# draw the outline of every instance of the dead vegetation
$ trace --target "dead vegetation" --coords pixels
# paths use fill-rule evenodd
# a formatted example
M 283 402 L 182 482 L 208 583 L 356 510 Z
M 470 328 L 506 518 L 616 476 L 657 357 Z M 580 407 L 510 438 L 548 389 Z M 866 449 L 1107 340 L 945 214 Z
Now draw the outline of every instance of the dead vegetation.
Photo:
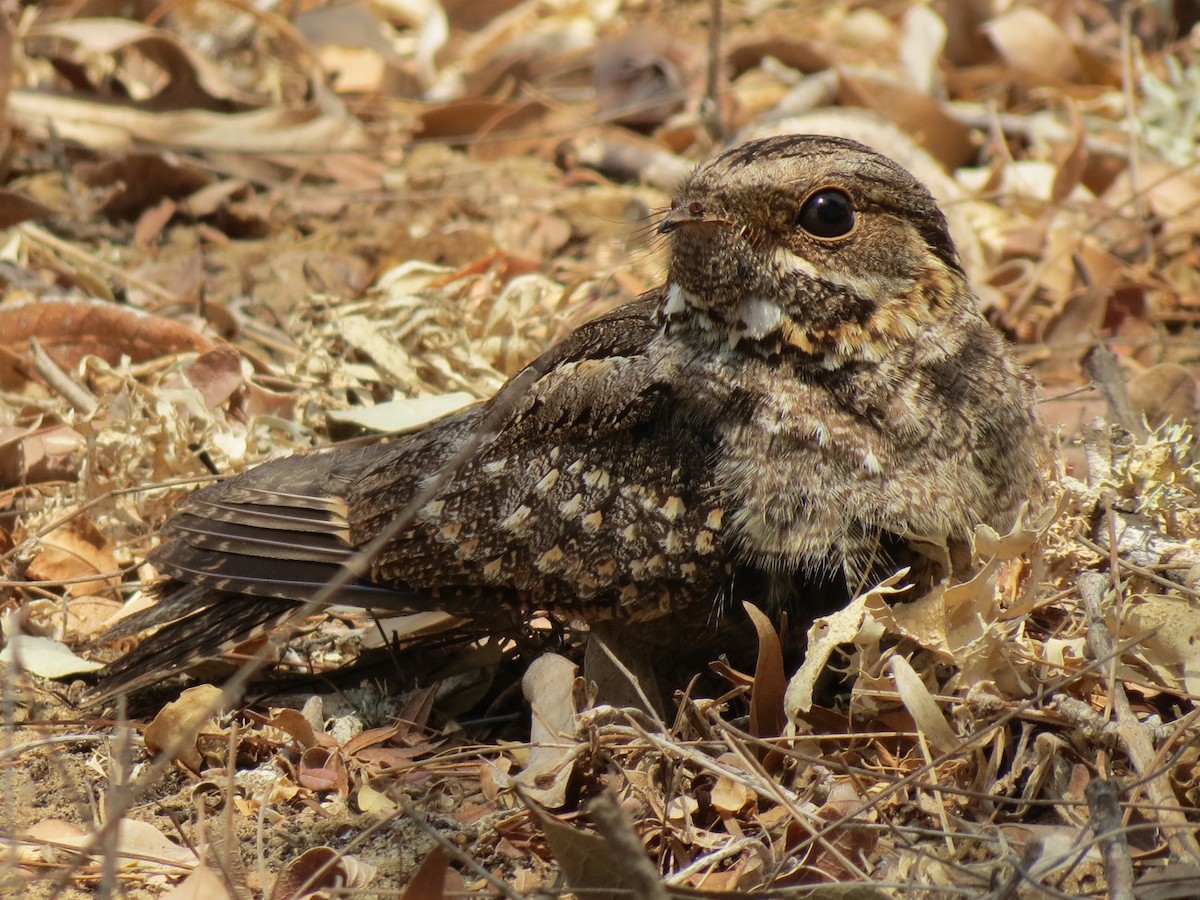
M 17 896 L 243 897 L 388 896 L 404 897 L 1037 896 L 1185 897 L 1200 894 L 1200 746 L 1195 699 L 1200 693 L 1200 454 L 1197 123 L 1200 58 L 1193 5 L 1022 2 L 693 4 L 680 2 L 160 3 L 1 3 L 4 181 L 0 196 L 0 541 L 4 638 L 0 748 L 0 891 Z M 1042 385 L 1044 415 L 1063 429 L 1062 500 L 1054 515 L 1008 535 L 978 534 L 981 575 L 908 604 L 890 605 L 883 584 L 815 627 L 805 668 L 785 674 L 774 633 L 764 625 L 756 672 L 725 671 L 726 695 L 681 697 L 673 722 L 592 704 L 571 660 L 576 639 L 535 620 L 519 636 L 437 656 L 436 615 L 382 627 L 420 652 L 420 687 L 383 664 L 336 683 L 289 682 L 245 706 L 230 703 L 254 672 L 236 661 L 175 701 L 102 719 L 70 707 L 66 677 L 121 649 L 95 640 L 112 619 L 146 601 L 144 555 L 176 502 L 197 483 L 277 454 L 414 425 L 490 392 L 572 325 L 653 286 L 659 274 L 650 226 L 677 176 L 732 135 L 818 130 L 869 141 L 915 171 L 943 201 L 990 318 L 1016 343 Z M 387 643 L 368 619 L 311 617 L 289 643 L 243 648 L 277 673 L 327 678 Z M 840 694 L 813 690 L 826 665 L 844 674 Z

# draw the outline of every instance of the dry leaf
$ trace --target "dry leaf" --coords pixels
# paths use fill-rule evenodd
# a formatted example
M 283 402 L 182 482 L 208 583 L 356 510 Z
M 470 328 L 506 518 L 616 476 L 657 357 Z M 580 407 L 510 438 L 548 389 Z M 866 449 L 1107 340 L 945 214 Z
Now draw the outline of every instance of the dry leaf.
M 57 480 L 70 481 L 77 477 L 79 452 L 85 445 L 85 438 L 66 424 L 37 429 L 12 426 L 0 426 L 0 489 Z
M 875 600 L 886 605 L 886 597 L 904 589 L 895 587 L 904 581 L 908 570 L 902 570 L 866 593 L 857 597 L 844 608 L 828 616 L 816 619 L 808 631 L 807 648 L 802 666 L 790 679 L 784 697 L 784 710 L 795 729 L 800 714 L 807 713 L 812 709 L 814 689 L 829 660 L 840 645 L 858 641 L 866 625 L 872 633 L 871 638 L 877 642 L 883 631 L 875 622 L 868 622 L 866 615 L 867 605 Z
M 221 689 L 211 685 L 199 685 L 183 691 L 178 700 L 166 705 L 147 727 L 143 735 L 147 750 L 150 754 L 157 754 L 166 750 L 180 736 L 187 736 L 182 745 L 175 748 L 174 759 L 194 773 L 199 773 L 204 766 L 204 759 L 198 746 L 198 740 L 207 730 L 214 721 L 214 716 L 221 711 L 220 703 Z
M 733 779 L 721 772 L 711 790 L 710 801 L 715 809 L 726 815 L 734 815 L 742 811 L 755 800 L 756 794 L 744 781 Z M 734 769 L 742 770 L 743 766 L 742 758 L 736 753 L 728 752 L 719 756 L 717 762 Z
M 567 883 L 571 890 L 592 900 L 627 900 L 631 895 L 650 900 L 646 895 L 636 893 L 642 882 L 637 873 L 631 871 L 631 862 L 623 847 L 618 848 L 601 836 L 572 826 L 543 810 L 535 802 L 527 804 L 531 816 L 542 829 L 555 861 L 560 867 Z
M 203 354 L 182 370 L 182 375 L 201 395 L 207 408 L 215 409 L 227 401 L 244 383 L 241 355 L 232 347 L 222 345 Z
M 309 748 L 302 754 L 298 770 L 297 780 L 302 786 L 314 791 L 336 791 L 342 795 L 348 794 L 349 784 L 348 775 L 341 755 L 336 749 L 318 746 Z
M 661 31 L 641 29 L 600 43 L 595 49 L 595 59 L 592 70 L 597 112 L 607 120 L 635 128 L 648 130 L 661 124 L 670 116 L 682 108 L 687 97 L 690 46 Z
M 107 628 L 110 621 L 122 608 L 123 604 L 121 600 L 115 597 L 85 595 L 71 598 L 63 604 L 62 617 L 65 636 L 74 640 L 95 636 Z
M 90 187 L 108 187 L 112 188 L 96 208 L 97 212 L 117 218 L 132 219 L 165 199 L 178 200 L 193 194 L 212 182 L 212 176 L 200 167 L 182 160 L 173 154 L 142 151 L 133 151 L 101 163 L 81 163 L 75 167 L 75 175 Z
M 250 100 L 249 96 L 235 89 L 225 77 L 223 69 L 192 49 L 169 32 L 115 17 L 89 19 L 66 19 L 48 24 L 42 23 L 29 31 L 28 38 L 35 42 L 41 39 L 52 39 L 71 42 L 93 54 L 115 54 L 132 47 L 165 73 L 160 90 L 140 105 L 155 110 L 200 108 L 214 110 L 223 109 L 231 99 Z
M 58 214 L 59 211 L 37 201 L 15 192 L 7 190 L 0 190 L 0 229 L 6 229 L 25 221 L 43 219 Z
M 181 867 L 191 869 L 198 861 L 194 851 L 169 840 L 163 833 L 150 824 L 126 818 L 121 820 L 118 831 L 117 854 L 128 858 L 127 864 L 154 871 L 176 872 Z M 25 830 L 24 837 L 32 841 L 45 841 L 58 846 L 74 849 L 82 848 L 90 841 L 91 835 L 76 825 L 55 819 L 47 819 Z M 41 853 L 47 862 L 61 863 L 61 856 L 52 849 Z
M 1151 428 L 1158 428 L 1167 422 L 1200 424 L 1200 387 L 1195 376 L 1187 367 L 1176 363 L 1162 363 L 1151 367 L 1131 379 L 1127 385 L 1128 394 L 1136 409 L 1144 415 Z
M 1040 84 L 1070 81 L 1079 71 L 1079 63 L 1071 41 L 1055 22 L 1042 12 L 1029 6 L 1016 6 L 997 16 L 984 26 L 985 31 L 998 51 L 1010 65 L 1035 77 Z
M 401 896 L 401 900 L 445 900 L 445 891 L 447 876 L 449 869 L 449 858 L 440 847 L 435 846 L 423 861 Z
M 77 656 L 64 644 L 46 637 L 32 636 L 18 633 L 8 635 L 7 643 L 0 651 L 0 662 L 7 666 L 14 666 L 44 678 L 57 678 L 94 671 L 101 667 L 101 663 L 85 660 Z
M 918 732 L 923 736 L 937 753 L 949 753 L 961 743 L 948 724 L 940 708 L 909 662 L 899 655 L 893 655 L 889 661 L 889 667 L 902 703 L 912 716 Z
M 95 149 L 120 149 L 140 143 L 155 144 L 183 150 L 198 148 L 230 152 L 294 154 L 303 151 L 349 150 L 364 147 L 368 140 L 360 122 L 318 82 L 313 91 L 322 96 L 322 102 L 293 108 L 280 107 L 224 114 L 195 108 L 176 112 L 150 112 L 129 107 L 25 90 L 11 92 L 9 110 L 12 121 L 31 135 L 45 140 L 54 129 L 63 139 L 77 141 Z
M 969 129 L 934 100 L 900 81 L 874 71 L 855 69 L 842 72 L 840 99 L 843 104 L 867 108 L 887 118 L 909 135 L 949 171 L 964 164 L 974 156 L 976 151 Z
M 106 587 L 115 587 L 120 579 L 115 573 L 121 568 L 114 555 L 111 541 L 85 516 L 79 514 L 40 539 L 38 552 L 29 565 L 27 572 L 31 579 L 52 582 L 72 582 L 65 585 L 66 592 L 74 596 L 103 593 Z M 106 573 L 107 579 L 77 580 Z
M 312 847 L 288 863 L 280 873 L 268 896 L 272 900 L 297 900 L 319 891 L 339 891 L 349 886 L 349 873 L 339 852 L 328 846 Z
M 1180 686 L 1190 694 L 1200 694 L 1200 611 L 1193 603 L 1178 597 L 1149 595 L 1133 598 L 1124 605 L 1120 631 L 1121 640 L 1137 640 L 1137 653 L 1148 661 L 1155 671 L 1167 678 L 1171 686 Z
M 371 782 L 362 785 L 355 795 L 355 802 L 360 812 L 382 816 L 389 816 L 400 808 L 396 801 L 387 793 L 387 782 L 381 779 L 377 783 Z
M 743 605 L 755 628 L 758 644 L 757 660 L 751 696 L 750 715 L 750 733 L 757 737 L 776 737 L 781 735 L 786 721 L 784 709 L 784 696 L 786 685 L 781 646 L 779 637 L 769 617 L 752 604 L 743 601 Z
M 231 900 L 232 896 L 228 891 L 223 880 L 205 865 L 201 864 L 194 869 L 181 883 L 160 895 L 160 900 Z
M 64 368 L 73 368 L 85 355 L 96 355 L 115 366 L 123 355 L 138 363 L 167 354 L 194 351 L 203 352 L 212 349 L 212 341 L 191 329 L 171 320 L 134 309 L 99 300 L 48 300 L 0 305 L 0 345 L 16 351 L 24 350 L 31 338 L 36 338 L 45 350 Z
M 575 735 L 576 710 L 574 698 L 577 667 L 564 657 L 547 652 L 535 660 L 522 678 L 522 691 L 532 710 L 529 760 L 520 774 L 511 780 L 523 788 L 522 793 L 553 809 L 564 805 L 567 785 L 578 750 Z
M 346 424 L 352 424 L 374 431 L 393 433 L 407 433 L 420 428 L 427 424 L 477 401 L 476 397 L 465 392 L 453 392 L 446 394 L 413 398 L 399 398 L 367 407 L 355 407 L 345 410 L 331 410 L 326 414 L 331 421 Z
M 929 6 L 922 3 L 909 7 L 903 16 L 903 39 L 900 50 L 900 55 L 910 82 L 920 92 L 936 98 L 942 90 L 941 60 L 947 37 L 947 26 L 941 17 Z

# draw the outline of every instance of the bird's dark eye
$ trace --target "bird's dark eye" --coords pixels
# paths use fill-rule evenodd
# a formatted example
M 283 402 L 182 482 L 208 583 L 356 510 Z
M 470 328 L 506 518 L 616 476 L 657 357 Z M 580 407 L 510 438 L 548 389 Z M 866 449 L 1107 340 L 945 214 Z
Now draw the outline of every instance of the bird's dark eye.
M 836 189 L 822 189 L 813 194 L 804 202 L 795 219 L 795 225 L 814 237 L 822 239 L 833 239 L 847 236 L 855 227 L 855 216 L 852 201 L 844 192 Z

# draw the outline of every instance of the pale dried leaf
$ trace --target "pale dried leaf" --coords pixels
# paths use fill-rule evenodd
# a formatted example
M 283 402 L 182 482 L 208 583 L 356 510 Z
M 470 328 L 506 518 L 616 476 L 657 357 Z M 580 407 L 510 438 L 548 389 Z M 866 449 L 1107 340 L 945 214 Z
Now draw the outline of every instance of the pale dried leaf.
M 889 668 L 896 685 L 901 701 L 912 716 L 918 732 L 926 739 L 937 753 L 948 753 L 961 743 L 946 721 L 945 716 L 925 685 L 907 660 L 896 654 L 889 661 Z
M 807 648 L 802 666 L 789 681 L 784 698 L 785 712 L 794 729 L 798 714 L 812 710 L 814 688 L 827 663 L 839 646 L 859 640 L 867 622 L 866 611 L 868 602 L 875 600 L 886 605 L 886 597 L 903 589 L 896 587 L 907 576 L 907 570 L 902 570 L 884 581 L 871 590 L 857 597 L 844 608 L 828 616 L 816 619 L 808 632 Z M 877 641 L 882 632 L 871 623 L 872 640 Z
M 452 392 L 447 394 L 412 398 L 399 398 L 367 407 L 355 407 L 345 410 L 333 410 L 328 413 L 328 417 L 335 422 L 352 424 L 375 431 L 393 433 L 403 433 L 412 431 L 477 401 L 477 397 L 465 392 Z
M 567 784 L 577 752 L 575 733 L 576 712 L 574 698 L 577 666 L 558 654 L 547 653 L 536 659 L 522 678 L 522 691 L 532 710 L 529 760 L 519 775 L 511 780 L 523 787 L 522 793 L 553 809 L 564 805 Z
M 76 655 L 62 643 L 46 637 L 32 636 L 18 633 L 9 635 L 5 646 L 0 652 L 0 663 L 18 668 L 46 678 L 56 678 L 93 671 L 101 667 L 101 663 L 84 660 Z
M 1017 6 L 995 17 L 983 27 L 998 51 L 1013 67 L 1031 74 L 1043 82 L 1070 81 L 1079 71 L 1079 63 L 1069 37 L 1045 13 L 1028 6 Z
M 30 578 L 50 582 L 68 582 L 64 588 L 69 595 L 80 596 L 101 593 L 117 584 L 118 580 L 114 573 L 120 569 L 110 540 L 85 516 L 80 515 L 73 518 L 40 539 L 38 552 L 28 566 L 27 573 Z M 107 574 L 107 578 L 91 580 L 87 577 Z
M 1146 659 L 1157 673 L 1168 678 L 1168 682 L 1185 690 L 1191 694 L 1200 694 L 1200 611 L 1195 604 L 1181 597 L 1149 595 L 1133 598 L 1125 604 L 1119 633 L 1122 640 L 1137 640 L 1137 653 Z
M 903 17 L 903 38 L 900 50 L 901 59 L 910 80 L 915 88 L 925 94 L 936 97 L 941 91 L 941 58 L 948 34 L 946 24 L 938 13 L 925 4 L 918 4 L 908 8 Z
M 294 153 L 304 150 L 312 151 L 349 150 L 364 147 L 367 139 L 361 124 L 338 102 L 291 108 L 272 108 L 225 114 L 196 109 L 173 112 L 148 112 L 128 107 L 21 90 L 11 93 L 9 110 L 13 122 L 33 135 L 45 138 L 54 130 L 65 139 L 78 141 L 96 149 L 120 149 L 144 142 L 180 149 L 200 148 L 243 153 Z
M 211 685 L 200 685 L 184 691 L 177 700 L 167 704 L 147 727 L 144 733 L 144 739 L 148 751 L 153 754 L 164 751 L 181 735 L 189 736 L 182 745 L 175 748 L 175 759 L 193 772 L 199 772 L 203 766 L 203 757 L 197 745 L 197 739 L 209 728 L 215 714 L 219 711 L 220 689 Z
M 203 864 L 196 867 L 182 882 L 161 895 L 161 900 L 226 900 L 232 896 L 228 891 L 223 880 L 209 868 Z

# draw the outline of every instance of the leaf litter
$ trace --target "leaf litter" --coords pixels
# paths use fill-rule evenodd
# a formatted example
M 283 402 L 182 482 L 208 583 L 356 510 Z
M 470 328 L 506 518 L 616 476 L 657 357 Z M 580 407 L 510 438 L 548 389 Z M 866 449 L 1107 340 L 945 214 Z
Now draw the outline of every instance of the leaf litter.
M 483 4 L 180 4 L 169 7 L 50 3 L 5 10 L 1 66 L 8 154 L 0 206 L 0 546 L 4 567 L 3 886 L 30 896 L 302 896 L 366 888 L 392 896 L 705 896 L 734 891 L 776 896 L 1100 895 L 1134 883 L 1143 896 L 1193 895 L 1197 885 L 1200 457 L 1197 443 L 1196 114 L 1197 49 L 1185 11 L 1088 3 L 727 5 L 713 45 L 708 4 L 506 0 Z M 102 720 L 71 709 L 68 685 L 43 680 L 70 660 L 110 658 L 123 648 L 96 635 L 147 597 L 145 555 L 174 506 L 195 485 L 278 454 L 410 428 L 494 389 L 571 327 L 655 285 L 662 268 L 648 228 L 679 173 L 715 149 L 714 122 L 730 135 L 814 129 L 875 142 L 929 182 L 946 209 L 986 312 L 1042 383 L 1044 415 L 1062 430 L 1061 500 L 1052 517 L 976 538 L 977 576 L 906 604 L 889 603 L 887 582 L 810 627 L 806 665 L 787 673 L 770 623 L 759 623 L 760 659 L 753 674 L 722 667 L 725 695 L 678 697 L 673 721 L 598 704 L 576 671 L 578 636 L 542 618 L 509 635 L 476 634 L 454 618 L 428 614 L 377 627 L 359 611 L 312 617 L 275 654 L 273 693 L 229 709 L 214 686 L 260 648 L 243 647 L 177 699 Z M 331 678 L 353 661 L 360 672 L 327 696 L 296 676 Z M 1097 343 L 1115 353 L 1115 368 L 1092 368 Z

